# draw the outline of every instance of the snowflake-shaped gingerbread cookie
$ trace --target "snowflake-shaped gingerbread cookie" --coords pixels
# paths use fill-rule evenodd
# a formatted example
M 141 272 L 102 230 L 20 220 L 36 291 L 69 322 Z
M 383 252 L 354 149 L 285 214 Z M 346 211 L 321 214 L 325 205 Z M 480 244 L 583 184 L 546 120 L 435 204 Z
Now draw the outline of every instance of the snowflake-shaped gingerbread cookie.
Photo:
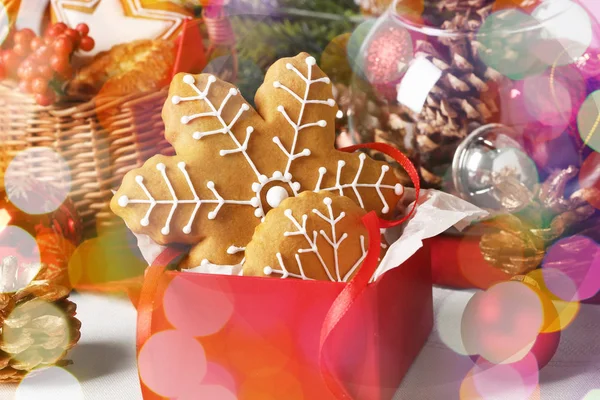
M 240 262 L 256 228 L 269 210 L 278 206 L 286 197 L 294 197 L 305 191 L 325 191 L 349 197 L 366 211 L 374 210 L 381 216 L 389 215 L 404 191 L 387 164 L 370 159 L 363 153 L 349 154 L 334 149 L 334 123 L 338 107 L 332 97 L 331 81 L 316 65 L 315 59 L 304 53 L 292 58 L 279 60 L 269 70 L 255 98 L 256 109 L 252 108 L 232 85 L 206 74 L 196 75 L 179 74 L 174 77 L 162 114 L 166 129 L 166 138 L 175 148 L 177 156 L 154 156 L 141 167 L 128 173 L 110 205 L 112 210 L 123 219 L 134 232 L 148 235 L 159 244 L 188 244 L 193 246 L 182 267 L 194 267 L 204 263 L 233 265 Z

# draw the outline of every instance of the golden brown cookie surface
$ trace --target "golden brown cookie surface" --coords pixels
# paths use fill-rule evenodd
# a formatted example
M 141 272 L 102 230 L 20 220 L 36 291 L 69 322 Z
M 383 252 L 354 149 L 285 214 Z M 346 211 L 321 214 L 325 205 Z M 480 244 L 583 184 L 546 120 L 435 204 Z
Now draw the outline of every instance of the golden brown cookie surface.
M 288 197 L 294 197 L 305 191 L 316 192 L 323 191 L 347 196 L 366 211 L 374 210 L 381 216 L 389 215 L 404 191 L 386 164 L 374 161 L 363 154 L 347 154 L 334 149 L 334 123 L 337 107 L 332 98 L 331 82 L 315 64 L 315 59 L 305 54 L 278 61 L 269 70 L 255 100 L 256 110 L 252 109 L 235 87 L 206 74 L 196 76 L 179 74 L 174 78 L 163 112 L 167 138 L 178 154 L 174 157 L 155 156 L 138 169 L 127 174 L 111 205 L 112 210 L 124 219 L 134 232 L 147 234 L 160 244 L 182 243 L 195 245 L 183 267 L 195 267 L 205 260 L 211 263 L 232 265 L 240 262 L 245 248 L 266 213 Z
M 367 213 L 349 198 L 326 192 L 303 192 L 297 197 L 285 199 L 280 206 L 270 211 L 263 222 L 259 225 L 246 249 L 246 259 L 243 266 L 243 275 L 248 276 L 270 276 L 274 277 L 324 280 L 344 282 L 352 277 L 366 256 L 368 245 L 368 232 L 361 219 Z

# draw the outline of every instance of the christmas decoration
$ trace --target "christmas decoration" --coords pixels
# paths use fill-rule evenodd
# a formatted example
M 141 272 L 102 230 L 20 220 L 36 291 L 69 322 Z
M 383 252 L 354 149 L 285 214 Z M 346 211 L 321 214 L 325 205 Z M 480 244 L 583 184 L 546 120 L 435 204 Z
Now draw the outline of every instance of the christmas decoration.
M 185 19 L 192 18 L 192 14 L 181 7 L 169 3 L 146 0 L 52 0 L 51 5 L 53 16 L 56 21 L 63 22 L 71 28 L 81 23 L 87 24 L 92 32 L 103 32 L 97 36 L 97 45 L 89 55 L 94 55 L 103 51 L 109 50 L 116 45 L 142 39 L 172 39 L 176 37 Z M 110 29 L 106 29 L 106 21 L 110 21 Z
M 384 215 L 390 213 L 404 191 L 387 166 L 369 159 L 363 154 L 348 154 L 334 150 L 334 120 L 337 110 L 329 79 L 316 66 L 316 60 L 305 53 L 296 57 L 278 61 L 271 68 L 255 99 L 259 113 L 255 111 L 240 97 L 237 89 L 211 76 L 176 75 L 172 84 L 169 98 L 163 110 L 167 137 L 177 150 L 177 157 L 153 157 L 143 168 L 129 172 L 111 204 L 113 211 L 123 218 L 134 232 L 147 234 L 159 243 L 185 243 L 194 245 L 186 266 L 195 267 L 202 263 L 232 265 L 241 261 L 243 249 L 250 240 L 254 229 L 269 210 L 286 197 L 296 196 L 303 191 L 330 191 L 349 196 L 363 208 Z M 219 240 L 206 240 L 213 236 L 218 234 Z
M 55 102 L 60 91 L 62 83 L 73 77 L 74 72 L 70 62 L 71 57 L 76 50 L 89 51 L 95 47 L 94 39 L 88 36 L 89 28 L 86 24 L 77 25 L 76 29 L 69 29 L 65 24 L 59 23 L 50 27 L 43 37 L 36 36 L 29 28 L 16 32 L 13 39 L 14 43 L 12 49 L 3 50 L 0 60 L 0 73 L 2 77 L 8 76 L 12 77 L 17 76 L 19 80 L 19 87 L 22 92 L 34 94 L 37 104 L 47 106 Z
M 458 145 L 474 129 L 491 121 L 498 112 L 494 82 L 499 82 L 504 79 L 498 72 L 488 67 L 479 60 L 476 49 L 466 35 L 463 39 L 440 39 L 440 43 L 446 46 L 449 56 L 444 56 L 430 43 L 423 40 L 417 40 L 415 48 L 415 58 L 421 58 L 426 60 L 441 72 L 440 78 L 431 89 L 420 112 L 410 111 L 417 129 L 416 135 L 420 156 L 420 167 L 422 178 L 428 186 L 439 187 L 442 183 L 442 178 L 447 171 Z M 460 14 L 443 24 L 444 29 L 473 30 L 481 21 L 464 17 Z
M 36 215 L 27 214 L 11 202 L 10 198 L 17 200 L 43 196 L 52 196 L 52 192 L 45 189 L 44 184 L 34 180 L 22 179 L 20 187 L 10 186 L 6 188 L 7 192 L 0 192 L 0 213 L 5 217 L 0 226 L 0 232 L 7 226 L 18 226 L 34 237 L 38 247 L 41 261 L 45 265 L 43 277 L 66 287 L 70 287 L 67 269 L 69 260 L 75 249 L 82 239 L 82 223 L 71 200 L 66 200 L 55 210 L 49 213 Z
M 569 196 L 564 195 L 568 184 L 578 175 L 578 168 L 571 167 L 554 173 L 543 183 L 531 191 L 522 185 L 519 180 L 509 174 L 496 176 L 494 184 L 497 189 L 499 198 L 507 209 L 520 209 L 516 213 L 502 215 L 484 223 L 496 230 L 481 237 L 480 248 L 486 261 L 498 268 L 512 275 L 524 274 L 536 268 L 545 256 L 546 248 L 552 243 L 562 237 L 589 230 L 600 222 L 600 215 L 590 203 L 590 199 L 600 195 L 596 188 L 584 188 L 576 191 Z
M 79 340 L 81 323 L 75 318 L 76 305 L 67 299 L 70 289 L 47 277 L 53 273 L 48 271 L 46 266 L 42 265 L 41 270 L 34 281 L 24 288 L 12 293 L 0 293 L 0 382 L 18 382 L 29 372 L 37 368 L 54 365 L 64 365 L 69 363 L 64 358 L 66 354 Z M 0 277 L 2 281 L 17 279 L 17 276 L 9 276 L 4 274 Z M 2 263 L 11 263 L 16 261 L 3 259 Z

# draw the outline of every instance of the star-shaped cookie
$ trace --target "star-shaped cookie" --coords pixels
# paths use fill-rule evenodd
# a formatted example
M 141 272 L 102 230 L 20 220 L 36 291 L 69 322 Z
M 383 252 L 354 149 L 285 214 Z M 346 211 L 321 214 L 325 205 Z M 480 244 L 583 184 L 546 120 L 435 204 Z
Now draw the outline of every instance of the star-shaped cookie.
M 334 149 L 334 122 L 338 108 L 332 97 L 331 81 L 318 67 L 314 58 L 304 53 L 295 57 L 279 60 L 269 70 L 255 98 L 255 110 L 242 97 L 237 88 L 210 75 L 194 75 L 179 74 L 174 77 L 163 111 L 167 139 L 175 148 L 177 155 L 172 157 L 159 155 L 151 158 L 140 168 L 127 173 L 111 204 L 112 211 L 124 219 L 133 232 L 146 234 L 160 244 L 188 244 L 194 246 L 182 267 L 194 267 L 204 263 L 233 265 L 240 262 L 256 228 L 270 209 L 278 206 L 281 201 L 306 191 L 318 192 L 323 191 L 347 196 L 366 211 L 374 210 L 381 216 L 389 215 L 404 191 L 387 164 L 370 159 L 363 153 L 350 154 Z

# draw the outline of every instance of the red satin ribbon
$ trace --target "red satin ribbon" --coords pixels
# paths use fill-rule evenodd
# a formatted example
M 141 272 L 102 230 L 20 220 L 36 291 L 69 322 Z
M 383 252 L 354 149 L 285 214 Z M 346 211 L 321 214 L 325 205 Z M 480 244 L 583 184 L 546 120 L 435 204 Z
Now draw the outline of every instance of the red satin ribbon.
M 352 398 L 340 381 L 331 373 L 324 359 L 324 347 L 330 335 L 367 286 L 377 267 L 380 253 L 380 228 L 388 228 L 402 224 L 414 214 L 420 191 L 420 183 L 418 174 L 414 166 L 406 156 L 393 147 L 379 143 L 369 143 L 343 148 L 342 151 L 353 152 L 362 148 L 367 148 L 379 151 L 393 158 L 406 170 L 414 185 L 416 194 L 416 199 L 409 213 L 404 217 L 398 220 L 390 221 L 379 219 L 373 211 L 363 217 L 363 222 L 369 233 L 369 247 L 367 255 L 358 272 L 342 291 L 334 301 L 326 316 L 321 330 L 319 352 L 321 374 L 330 391 L 339 399 L 347 400 Z M 142 346 L 152 336 L 152 316 L 154 308 L 154 298 L 161 280 L 167 267 L 183 254 L 184 250 L 172 246 L 163 251 L 146 271 L 143 287 L 139 297 L 137 327 L 137 350 L 138 356 Z M 145 399 L 153 398 L 154 394 L 142 384 L 142 391 Z
M 391 146 L 380 143 L 368 143 L 347 147 L 340 150 L 347 152 L 353 152 L 362 148 L 367 148 L 379 151 L 395 159 L 407 172 L 415 188 L 416 197 L 410 212 L 404 217 L 398 220 L 390 221 L 379 219 L 374 212 L 368 213 L 362 220 L 369 233 L 370 242 L 367 256 L 358 272 L 342 291 L 334 301 L 325 318 L 321 332 L 319 350 L 319 357 L 321 374 L 328 388 L 336 398 L 343 400 L 351 400 L 352 398 L 343 385 L 331 372 L 326 363 L 324 351 L 325 345 L 330 335 L 366 288 L 377 267 L 380 253 L 380 228 L 387 228 L 400 225 L 411 217 L 415 212 L 420 193 L 420 181 L 416 168 L 404 154 Z

